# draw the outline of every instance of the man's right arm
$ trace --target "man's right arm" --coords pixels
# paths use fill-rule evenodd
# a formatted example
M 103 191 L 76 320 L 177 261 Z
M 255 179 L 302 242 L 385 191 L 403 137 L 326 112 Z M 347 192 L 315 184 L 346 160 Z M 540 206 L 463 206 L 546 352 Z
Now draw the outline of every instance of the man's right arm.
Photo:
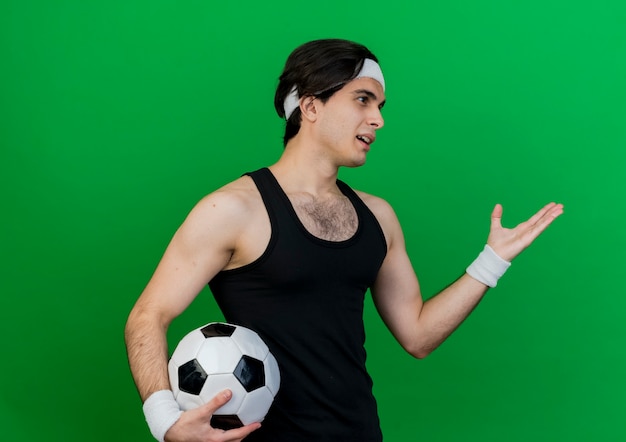
M 158 315 L 150 310 L 150 306 L 144 306 L 140 299 L 134 307 L 129 316 L 125 330 L 125 337 L 128 359 L 133 377 L 140 396 L 143 403 L 154 392 L 170 388 L 167 373 L 167 364 L 168 352 L 166 338 L 166 333 L 168 324 L 158 320 Z
M 141 398 L 145 400 L 153 392 L 169 387 L 167 372 L 167 353 L 166 332 L 171 321 L 185 310 L 210 279 L 227 264 L 234 247 L 237 230 L 236 219 L 237 203 L 227 192 L 217 192 L 206 197 L 197 204 L 174 235 L 152 277 L 131 311 L 126 325 L 125 336 L 130 367 Z
M 125 338 L 130 369 L 143 403 L 156 392 L 170 390 L 167 368 L 168 352 L 166 335 L 170 322 L 185 310 L 213 276 L 227 265 L 233 252 L 243 221 L 248 219 L 246 202 L 227 191 L 218 191 L 204 198 L 192 211 L 173 237 L 147 286 L 130 312 L 125 329 Z M 191 423 L 189 415 L 180 421 L 200 428 L 200 423 L 206 426 L 210 417 L 194 412 L 191 417 L 196 416 L 199 421 Z M 207 404 L 207 412 L 211 412 L 216 403 Z M 193 436 L 183 440 L 194 440 Z M 190 431 L 180 432 L 188 435 Z M 206 438 L 206 427 L 203 431 Z

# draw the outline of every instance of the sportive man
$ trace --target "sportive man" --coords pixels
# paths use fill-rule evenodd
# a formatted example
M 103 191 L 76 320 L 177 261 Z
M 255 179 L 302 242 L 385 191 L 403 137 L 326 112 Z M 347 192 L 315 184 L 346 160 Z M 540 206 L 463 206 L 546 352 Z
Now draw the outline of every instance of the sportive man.
M 418 358 L 427 356 L 457 328 L 518 255 L 564 210 L 561 204 L 549 203 L 526 222 L 510 230 L 501 227 L 502 206 L 495 205 L 486 247 L 458 280 L 424 303 L 419 285 L 406 251 L 401 227 L 391 207 L 382 199 L 354 190 L 336 178 L 340 167 L 362 166 L 384 120 L 380 112 L 385 100 L 385 79 L 374 55 L 364 46 L 344 40 L 318 40 L 300 46 L 289 56 L 276 91 L 275 106 L 279 116 L 286 118 L 285 149 L 276 164 L 247 174 L 208 195 L 195 206 L 173 238 L 155 272 L 131 312 L 126 327 L 126 340 L 130 365 L 152 434 L 161 441 L 240 441 L 304 442 L 311 441 L 362 442 L 382 440 L 371 380 L 365 368 L 363 298 L 369 288 L 383 321 L 406 351 Z M 281 388 L 262 426 L 257 423 L 227 432 L 210 427 L 211 413 L 230 399 L 228 390 L 198 409 L 181 412 L 173 398 L 168 380 L 166 331 L 171 321 L 183 311 L 208 282 L 227 321 L 257 330 L 277 359 L 281 370 Z

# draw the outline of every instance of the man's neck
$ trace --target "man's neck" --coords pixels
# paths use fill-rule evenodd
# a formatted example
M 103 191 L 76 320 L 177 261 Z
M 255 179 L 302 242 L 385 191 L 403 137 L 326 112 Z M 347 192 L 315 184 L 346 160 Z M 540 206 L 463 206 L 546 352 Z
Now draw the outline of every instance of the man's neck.
M 336 184 L 338 172 L 338 166 L 332 163 L 326 158 L 319 154 L 315 147 L 308 145 L 297 139 L 291 139 L 280 158 L 270 169 L 283 188 L 287 192 L 306 192 L 316 197 L 338 192 Z

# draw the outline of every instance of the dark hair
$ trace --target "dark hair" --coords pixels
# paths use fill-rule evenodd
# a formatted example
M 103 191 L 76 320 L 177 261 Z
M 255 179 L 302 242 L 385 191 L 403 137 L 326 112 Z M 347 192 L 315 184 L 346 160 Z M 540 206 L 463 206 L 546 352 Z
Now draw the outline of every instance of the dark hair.
M 313 96 L 319 99 L 324 103 L 348 82 L 356 77 L 361 69 L 366 58 L 379 62 L 374 54 L 362 45 L 351 41 L 339 39 L 325 39 L 308 42 L 295 49 L 289 56 L 279 80 L 274 100 L 275 109 L 281 118 L 285 118 L 284 101 L 295 86 L 299 97 Z M 301 113 L 298 107 L 287 120 L 283 141 L 284 145 L 299 132 L 301 121 Z

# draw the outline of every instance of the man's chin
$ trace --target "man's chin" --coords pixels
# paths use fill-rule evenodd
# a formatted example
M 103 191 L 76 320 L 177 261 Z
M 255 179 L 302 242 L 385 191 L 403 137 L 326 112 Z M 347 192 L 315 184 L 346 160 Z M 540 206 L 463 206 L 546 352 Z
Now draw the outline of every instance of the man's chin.
M 366 157 L 365 156 L 361 159 L 356 159 L 351 162 L 344 165 L 344 167 L 353 168 L 357 168 L 362 166 L 365 165 L 366 161 Z

